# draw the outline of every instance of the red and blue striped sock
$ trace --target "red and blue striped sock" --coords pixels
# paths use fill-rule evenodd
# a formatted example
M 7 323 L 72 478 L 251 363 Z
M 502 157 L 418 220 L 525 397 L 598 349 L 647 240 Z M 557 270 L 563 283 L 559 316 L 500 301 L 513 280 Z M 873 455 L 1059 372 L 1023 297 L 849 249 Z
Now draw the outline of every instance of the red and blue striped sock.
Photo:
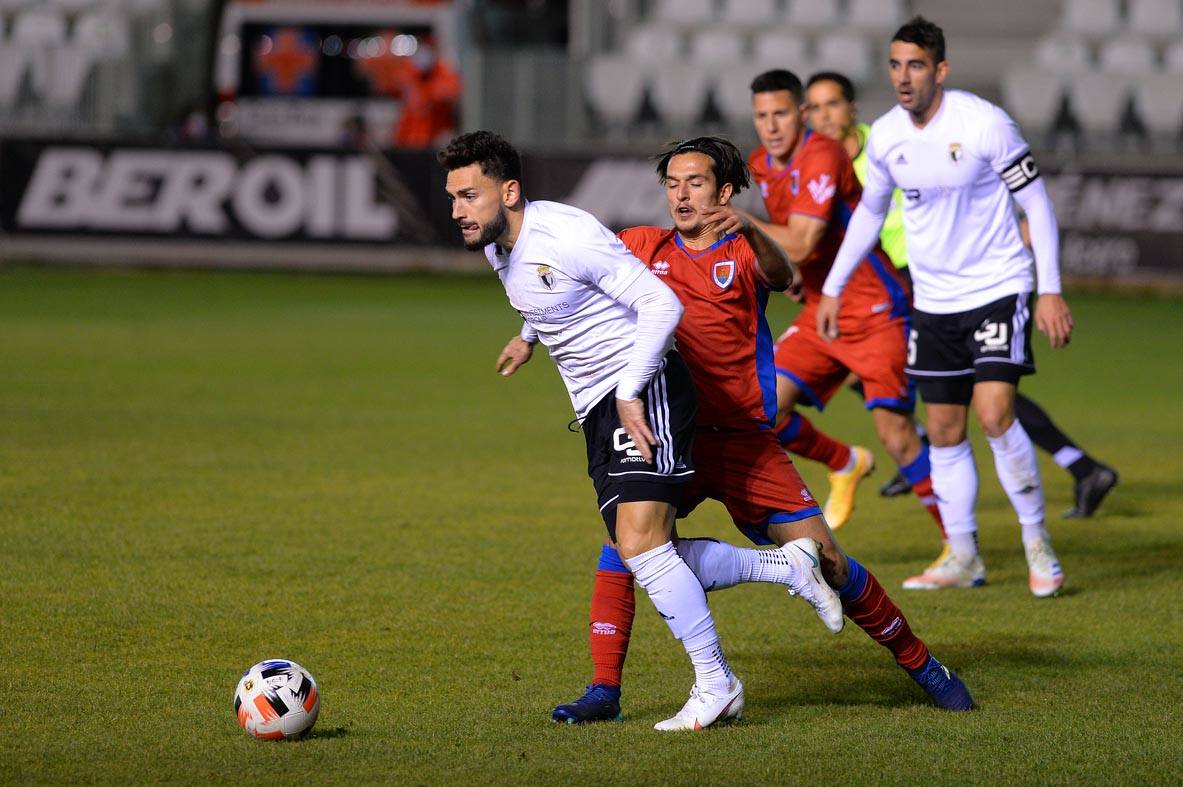
M 808 419 L 793 411 L 787 418 L 776 426 L 775 430 L 779 441 L 785 449 L 794 454 L 824 464 L 833 472 L 841 471 L 850 464 L 851 450 L 849 446 L 816 429 Z
M 932 487 L 929 448 L 928 444 L 922 444 L 921 450 L 917 457 L 910 464 L 900 466 L 901 473 L 909 483 L 922 504 L 929 512 L 936 522 L 941 533 L 942 541 L 947 539 L 935 494 Z
M 604 544 L 596 571 L 590 610 L 589 643 L 594 669 L 593 684 L 620 686 L 635 613 L 634 578 L 613 547 Z
M 927 661 L 929 654 L 925 643 L 914 635 L 906 618 L 887 594 L 873 574 L 848 555 L 849 581 L 839 591 L 845 614 L 874 640 L 891 651 L 897 663 L 902 667 L 909 670 L 917 669 Z

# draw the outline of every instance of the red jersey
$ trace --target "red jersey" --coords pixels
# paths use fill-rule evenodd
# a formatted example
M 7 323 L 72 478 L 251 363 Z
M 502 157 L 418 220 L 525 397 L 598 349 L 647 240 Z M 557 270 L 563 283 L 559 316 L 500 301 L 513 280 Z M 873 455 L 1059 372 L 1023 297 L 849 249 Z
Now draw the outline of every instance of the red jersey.
M 815 249 L 800 266 L 804 287 L 806 320 L 811 320 L 825 280 L 843 239 L 848 222 L 861 197 L 861 188 L 848 155 L 840 142 L 807 130 L 805 144 L 785 167 L 777 169 L 765 148 L 761 145 L 749 156 L 748 165 L 758 186 L 771 222 L 787 225 L 791 214 L 798 213 L 824 220 L 828 224 Z M 909 297 L 904 283 L 887 256 L 877 244 L 856 270 L 842 294 L 839 331 L 849 336 L 867 330 L 863 324 L 870 315 L 888 314 L 895 319 L 909 314 Z
M 698 425 L 734 428 L 771 427 L 776 417 L 776 383 L 772 338 L 764 313 L 770 289 L 759 270 L 754 251 L 745 239 L 733 233 L 706 249 L 696 251 L 684 246 L 675 229 L 639 227 L 624 230 L 619 235 L 627 247 L 676 293 L 685 310 L 676 332 L 676 347 L 689 367 L 698 395 Z

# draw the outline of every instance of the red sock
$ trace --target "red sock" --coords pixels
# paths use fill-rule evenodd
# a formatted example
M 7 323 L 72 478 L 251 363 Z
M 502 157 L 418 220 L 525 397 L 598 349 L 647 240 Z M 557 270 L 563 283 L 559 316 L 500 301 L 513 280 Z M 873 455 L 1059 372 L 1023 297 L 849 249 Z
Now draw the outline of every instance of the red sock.
M 590 611 L 589 642 L 594 668 L 593 683 L 620 686 L 635 613 L 635 601 L 634 580 L 632 574 L 600 569 L 596 573 Z
M 873 574 L 856 561 L 849 558 L 850 578 L 840 594 L 845 614 L 873 639 L 891 651 L 897 663 L 905 669 L 913 670 L 923 666 L 929 655 L 926 645 L 914 635 L 905 616 L 888 596 Z
M 851 450 L 849 446 L 816 429 L 809 420 L 794 411 L 776 427 L 776 433 L 782 445 L 793 454 L 825 464 L 833 472 L 839 471 L 847 466 L 851 458 Z
M 912 485 L 913 490 L 919 499 L 921 503 L 929 512 L 936 522 L 941 534 L 942 540 L 947 540 L 947 537 L 933 488 L 930 476 L 925 476 L 922 480 Z

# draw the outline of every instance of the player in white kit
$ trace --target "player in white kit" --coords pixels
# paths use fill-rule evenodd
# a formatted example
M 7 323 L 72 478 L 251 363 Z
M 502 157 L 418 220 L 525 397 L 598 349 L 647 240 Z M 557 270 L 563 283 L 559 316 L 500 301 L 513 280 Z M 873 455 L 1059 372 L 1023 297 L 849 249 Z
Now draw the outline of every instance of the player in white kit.
M 821 334 L 836 338 L 838 301 L 846 280 L 877 238 L 895 187 L 904 191 L 903 218 L 914 288 L 913 323 L 906 367 L 926 404 L 933 482 L 950 548 L 923 573 L 904 582 L 906 587 L 920 590 L 984 585 L 985 571 L 978 549 L 975 511 L 978 477 L 966 432 L 967 412 L 971 402 L 992 450 L 999 479 L 1018 515 L 1029 569 L 1029 588 L 1039 598 L 1057 593 L 1064 579 L 1044 523 L 1044 499 L 1034 446 L 1013 413 L 1019 377 L 1035 372 L 1031 344 L 1032 291 L 1038 290 L 1033 319 L 1055 349 L 1069 341 L 1073 318 L 1060 292 L 1058 230 L 1053 208 L 1029 149 L 1013 120 L 1000 108 L 972 94 L 942 87 L 948 71 L 942 30 L 918 16 L 898 30 L 890 46 L 890 76 L 899 104 L 873 124 L 866 146 L 868 164 L 862 199 L 851 219 L 841 249 L 825 283 L 817 317 Z M 1032 276 L 1032 259 L 1021 238 L 1012 198 L 1027 214 L 1038 281 Z
M 512 145 L 493 133 L 480 131 L 455 137 L 438 157 L 447 172 L 447 190 L 467 249 L 484 252 L 503 283 L 509 301 L 524 319 L 521 335 L 510 342 L 497 361 L 497 370 L 507 377 L 530 358 L 535 341 L 545 344 L 565 383 L 586 440 L 589 472 L 597 492 L 599 508 L 617 552 L 686 650 L 695 669 L 695 682 L 689 700 L 677 715 L 655 725 L 658 730 L 694 730 L 739 717 L 744 705 L 743 687 L 725 659 L 701 583 L 670 541 L 682 486 L 692 478 L 691 450 L 696 408 L 694 389 L 687 367 L 672 345 L 682 310 L 678 297 L 626 248 L 620 239 L 587 212 L 556 202 L 528 202 L 522 194 L 520 157 Z M 816 542 L 807 541 L 813 552 L 800 558 L 820 591 L 833 595 L 819 572 Z

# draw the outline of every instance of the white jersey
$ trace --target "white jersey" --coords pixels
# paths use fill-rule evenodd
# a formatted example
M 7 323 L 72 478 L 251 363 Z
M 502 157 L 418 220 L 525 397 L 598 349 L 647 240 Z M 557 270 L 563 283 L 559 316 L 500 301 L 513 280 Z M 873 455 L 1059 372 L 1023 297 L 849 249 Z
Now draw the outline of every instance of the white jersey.
M 1014 121 L 1000 108 L 972 94 L 958 90 L 945 90 L 938 111 L 922 130 L 914 125 L 907 111 L 898 105 L 874 122 L 866 145 L 867 169 L 862 199 L 873 212 L 885 212 L 896 186 L 903 191 L 903 218 L 909 263 L 914 286 L 914 305 L 919 311 L 942 314 L 970 310 L 1006 296 L 1034 290 L 1032 256 L 1023 244 L 1010 195 L 1038 177 L 1029 149 Z
M 660 289 L 668 293 L 679 317 L 681 311 L 675 295 L 638 260 L 611 231 L 585 211 L 557 202 L 533 201 L 526 204 L 521 230 L 511 251 L 504 255 L 495 243 L 485 247 L 486 256 L 502 282 L 511 303 L 540 341 L 546 346 L 565 383 L 577 416 L 582 419 L 599 400 L 621 385 L 620 397 L 634 399 L 649 379 L 622 380 L 638 340 L 637 313 L 630 307 L 637 297 Z M 663 347 L 654 348 L 653 369 L 673 346 L 673 324 Z

